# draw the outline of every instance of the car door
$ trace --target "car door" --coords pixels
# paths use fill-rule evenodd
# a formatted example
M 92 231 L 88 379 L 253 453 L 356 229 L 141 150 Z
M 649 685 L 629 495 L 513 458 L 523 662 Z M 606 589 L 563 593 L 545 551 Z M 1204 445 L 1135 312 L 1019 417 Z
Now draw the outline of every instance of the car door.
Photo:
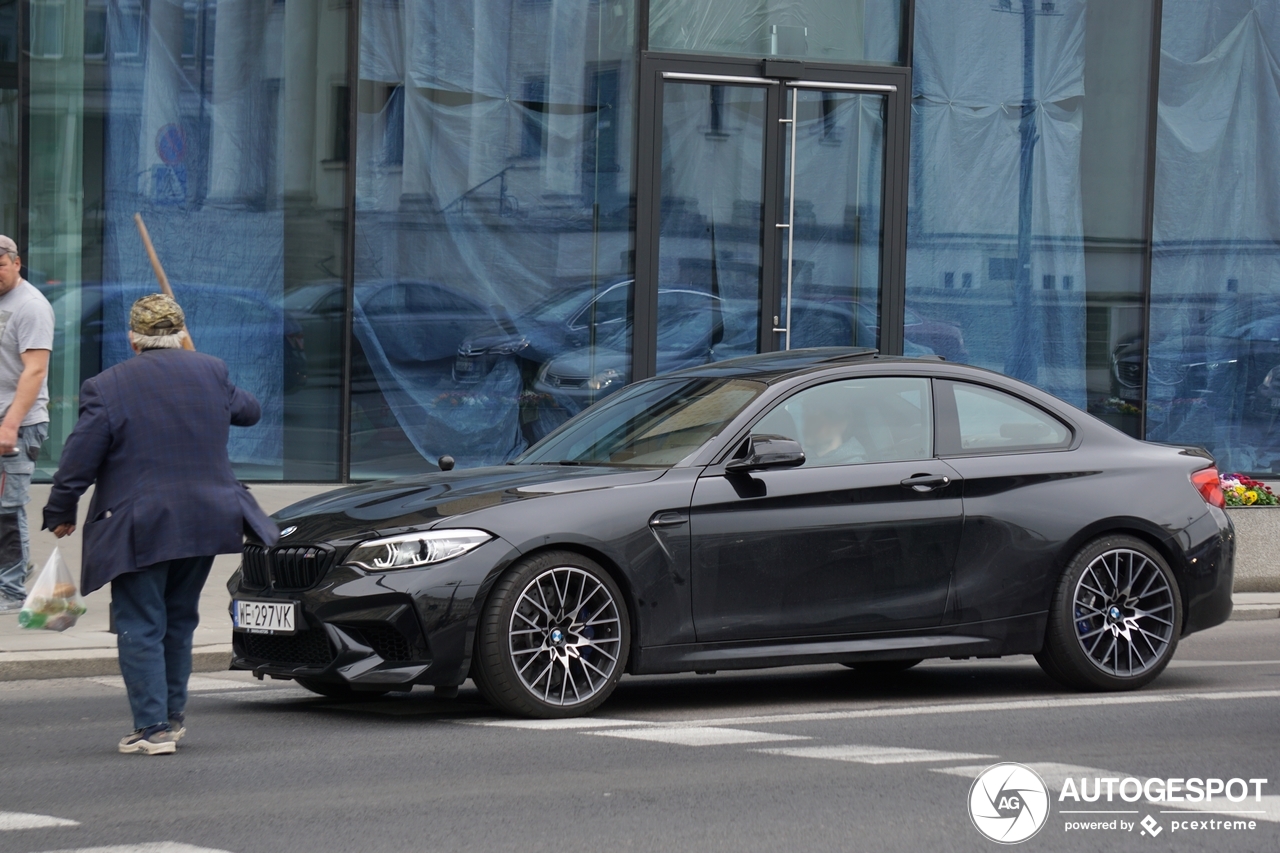
M 958 474 L 934 456 L 930 380 L 916 377 L 873 377 L 837 380 L 804 389 L 783 400 L 754 425 L 752 433 L 782 435 L 799 441 L 807 456 L 803 466 L 741 474 L 710 466 L 696 483 L 691 508 L 692 595 L 698 640 L 708 642 L 833 635 L 937 626 L 944 612 L 963 519 Z
M 1080 515 L 1070 509 L 1079 502 L 1088 501 L 1099 471 L 1080 454 L 1071 451 L 1075 437 L 1069 424 L 1030 401 L 1000 389 L 976 383 L 938 379 L 934 381 L 937 433 L 936 452 L 962 475 L 966 519 L 955 574 L 949 622 L 992 621 L 1046 610 L 1057 570 L 1058 548 L 1078 532 L 1073 526 Z

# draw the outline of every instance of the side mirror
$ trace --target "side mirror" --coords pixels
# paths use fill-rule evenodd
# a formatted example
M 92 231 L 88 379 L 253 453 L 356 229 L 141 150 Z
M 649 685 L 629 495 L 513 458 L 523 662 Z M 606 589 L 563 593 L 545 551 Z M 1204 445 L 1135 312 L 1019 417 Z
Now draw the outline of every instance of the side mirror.
M 750 436 L 746 454 L 743 458 L 732 460 L 724 466 L 727 473 L 743 473 L 755 470 L 795 467 L 805 464 L 805 454 L 800 444 L 793 439 L 777 435 L 760 434 Z

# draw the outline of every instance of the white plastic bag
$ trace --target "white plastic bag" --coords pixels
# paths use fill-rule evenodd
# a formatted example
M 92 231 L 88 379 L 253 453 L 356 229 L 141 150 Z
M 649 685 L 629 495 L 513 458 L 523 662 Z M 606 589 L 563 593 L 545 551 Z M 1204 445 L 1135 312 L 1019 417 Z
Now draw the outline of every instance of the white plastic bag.
M 74 625 L 86 609 L 69 570 L 61 556 L 59 549 L 55 547 L 25 600 L 18 616 L 19 627 L 27 629 L 43 629 L 63 631 Z

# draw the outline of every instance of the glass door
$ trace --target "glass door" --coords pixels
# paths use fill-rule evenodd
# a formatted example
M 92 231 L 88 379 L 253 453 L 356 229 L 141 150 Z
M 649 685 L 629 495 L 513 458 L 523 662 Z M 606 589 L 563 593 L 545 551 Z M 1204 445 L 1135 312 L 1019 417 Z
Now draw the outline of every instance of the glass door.
M 870 84 L 813 83 L 798 81 L 784 85 L 785 116 L 781 121 L 785 144 L 781 255 L 781 309 L 773 319 L 780 349 L 826 346 L 880 346 L 880 281 L 883 229 L 881 211 L 884 165 L 884 121 L 893 87 Z
M 896 300 L 883 298 L 887 282 L 902 280 L 905 226 L 906 99 L 909 89 L 909 69 L 851 69 L 775 60 L 727 60 L 647 55 L 644 60 L 637 204 L 636 292 L 633 360 L 636 378 L 753 353 L 813 346 L 874 346 L 891 353 L 901 346 L 901 285 Z

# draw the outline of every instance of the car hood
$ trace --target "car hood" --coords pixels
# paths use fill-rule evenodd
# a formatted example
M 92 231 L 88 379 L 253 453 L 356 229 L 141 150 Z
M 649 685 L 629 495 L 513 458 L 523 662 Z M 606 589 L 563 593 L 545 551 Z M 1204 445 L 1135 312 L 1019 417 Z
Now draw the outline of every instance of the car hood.
M 659 479 L 666 468 L 623 469 L 608 467 L 541 465 L 506 465 L 430 474 L 353 486 L 330 492 L 290 505 L 273 516 L 283 531 L 296 528 L 280 540 L 282 546 L 352 538 L 410 527 L 428 527 L 445 519 L 470 514 L 480 514 L 492 507 L 567 493 L 639 484 Z

